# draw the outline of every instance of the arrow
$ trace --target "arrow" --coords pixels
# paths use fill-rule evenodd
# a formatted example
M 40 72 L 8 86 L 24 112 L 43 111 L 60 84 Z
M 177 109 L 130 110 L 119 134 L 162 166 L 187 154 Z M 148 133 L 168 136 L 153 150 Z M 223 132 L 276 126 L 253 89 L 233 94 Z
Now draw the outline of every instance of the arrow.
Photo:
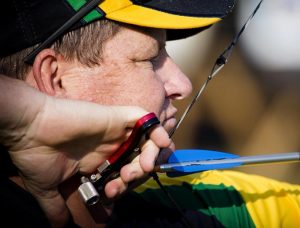
M 242 166 L 249 165 L 254 165 L 272 163 L 293 162 L 300 161 L 300 153 L 298 152 L 282 153 L 262 155 L 246 156 L 239 156 L 234 154 L 216 151 L 206 150 L 175 150 L 169 158 L 166 164 L 157 165 L 154 169 L 155 172 L 166 172 L 169 177 L 173 177 L 180 176 L 192 173 L 200 172 L 209 170 L 226 169 Z

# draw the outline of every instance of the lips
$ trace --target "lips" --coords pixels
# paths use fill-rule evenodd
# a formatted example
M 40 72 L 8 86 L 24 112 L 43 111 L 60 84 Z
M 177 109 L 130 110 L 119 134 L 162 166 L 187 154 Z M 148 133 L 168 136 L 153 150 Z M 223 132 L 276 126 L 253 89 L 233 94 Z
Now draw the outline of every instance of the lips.
M 166 114 L 166 118 L 163 120 L 162 125 L 167 131 L 169 131 L 175 127 L 177 122 L 177 121 L 175 116 L 177 111 L 176 109 L 171 112 Z
M 176 118 L 174 117 L 169 117 L 171 118 L 166 118 L 168 119 L 164 120 L 162 124 L 164 128 L 168 131 L 169 131 L 175 127 L 177 122 Z
M 171 104 L 170 100 L 169 102 L 166 102 L 164 106 L 160 115 L 161 124 L 166 130 L 168 132 L 173 129 L 176 125 L 177 121 L 175 115 L 176 117 L 177 109 Z

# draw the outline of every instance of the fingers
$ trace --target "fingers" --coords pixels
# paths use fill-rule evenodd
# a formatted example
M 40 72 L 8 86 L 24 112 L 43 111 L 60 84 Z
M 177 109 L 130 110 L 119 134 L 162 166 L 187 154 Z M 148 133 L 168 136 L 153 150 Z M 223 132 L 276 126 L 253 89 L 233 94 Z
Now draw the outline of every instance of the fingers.
M 109 198 L 113 198 L 125 192 L 128 187 L 129 183 L 139 180 L 146 176 L 146 174 L 152 171 L 153 169 L 161 148 L 171 148 L 172 142 L 167 132 L 161 125 L 156 125 L 149 133 L 149 139 L 145 141 L 141 147 L 141 152 L 139 156 L 134 159 L 131 163 L 126 165 L 121 168 L 120 173 L 120 177 L 116 179 L 112 180 L 106 184 L 105 189 L 106 196 Z M 137 107 L 128 107 L 124 106 L 122 107 L 111 107 L 111 111 L 110 118 L 107 129 L 105 133 L 106 137 L 103 138 L 109 139 L 116 136 L 117 132 L 120 134 L 121 126 L 128 128 L 132 128 L 135 124 L 137 120 L 149 113 L 142 109 Z M 110 135 L 114 132 L 113 136 Z M 80 171 L 84 171 L 81 168 Z
M 172 142 L 172 141 L 169 137 L 169 136 L 165 129 L 160 125 L 157 126 L 151 130 L 150 134 L 150 138 L 157 146 L 161 148 L 165 148 L 169 147 Z
M 107 197 L 111 199 L 116 197 L 120 195 L 127 190 L 128 183 L 123 182 L 123 180 L 119 177 L 107 183 L 105 187 L 105 193 Z
M 142 171 L 146 172 L 150 172 L 153 170 L 155 163 L 156 159 L 158 156 L 160 149 L 153 141 L 149 140 L 142 146 L 141 151 L 141 153 L 139 157 L 139 162 L 136 162 L 139 166 L 141 170 Z M 127 171 L 129 172 L 133 172 L 133 169 L 129 170 Z M 127 168 L 125 167 L 124 167 L 125 169 Z
M 105 193 L 108 198 L 115 198 L 119 196 L 125 192 L 128 188 L 129 184 L 131 184 L 133 180 L 134 181 L 139 182 L 141 185 L 141 180 L 145 178 L 146 174 L 141 168 L 139 164 L 139 156 L 138 156 L 129 164 L 123 167 L 120 172 L 120 177 L 117 178 L 107 183 L 105 187 Z
M 162 150 L 151 140 L 149 140 L 143 145 L 141 154 L 132 160 L 132 162 L 122 167 L 120 171 L 120 177 L 109 182 L 105 187 L 105 193 L 108 198 L 114 198 L 124 193 L 127 189 L 129 184 L 133 182 L 139 182 L 140 185 L 146 179 L 147 173 L 151 172 L 153 169 L 157 159 L 159 157 L 160 162 L 165 162 L 168 157 L 172 152 L 174 148 L 174 144 L 172 142 L 169 147 Z M 162 155 L 159 155 L 161 151 Z
M 120 177 L 117 178 L 107 183 L 105 187 L 105 193 L 108 198 L 114 198 L 119 195 L 120 195 L 126 191 L 129 183 L 134 180 L 140 179 L 141 178 L 146 174 L 141 167 L 139 161 L 139 157 L 141 156 L 137 156 L 131 163 L 124 166 L 120 171 Z
M 141 147 L 141 154 L 137 157 L 129 164 L 125 165 L 121 170 L 120 174 L 123 181 L 127 183 L 134 180 L 139 178 L 152 171 L 156 162 L 158 156 L 160 152 L 161 148 L 167 148 L 171 149 L 172 142 L 167 133 L 162 126 L 157 126 L 150 134 L 150 140 L 147 140 Z
M 175 144 L 172 142 L 170 146 L 167 148 L 163 148 L 165 149 L 160 150 L 159 154 L 156 160 L 156 165 L 165 163 L 169 160 L 168 159 L 175 149 Z

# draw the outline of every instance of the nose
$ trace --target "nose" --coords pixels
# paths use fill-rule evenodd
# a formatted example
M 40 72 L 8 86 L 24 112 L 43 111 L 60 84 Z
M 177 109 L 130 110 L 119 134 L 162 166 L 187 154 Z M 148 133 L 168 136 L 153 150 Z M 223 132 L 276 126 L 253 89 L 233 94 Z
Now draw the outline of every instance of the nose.
M 179 67 L 171 58 L 167 53 L 165 50 L 164 56 L 164 60 L 159 69 L 158 68 L 156 73 L 157 73 L 163 81 L 166 92 L 166 96 L 172 99 L 174 99 L 179 100 L 184 98 L 191 94 L 192 90 L 192 86 L 191 82 L 187 76 L 183 73 Z

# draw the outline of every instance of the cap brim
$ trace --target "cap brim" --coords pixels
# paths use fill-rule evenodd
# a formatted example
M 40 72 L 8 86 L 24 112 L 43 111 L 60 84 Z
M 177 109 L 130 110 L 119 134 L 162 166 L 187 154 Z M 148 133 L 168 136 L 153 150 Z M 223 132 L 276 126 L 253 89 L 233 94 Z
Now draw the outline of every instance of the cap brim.
M 132 5 L 117 11 L 106 14 L 106 18 L 117 21 L 125 23 L 148 27 L 167 29 L 186 29 L 202 27 L 210 25 L 215 23 L 222 18 L 202 18 L 185 16 L 177 15 L 166 13 L 151 9 L 142 7 L 140 6 Z M 151 18 L 151 20 L 148 19 Z
M 211 25 L 207 25 L 209 26 L 198 28 L 188 29 L 180 30 L 172 29 L 168 29 L 166 30 L 167 36 L 167 40 L 169 41 L 181 39 L 189 37 L 197 34 L 203 31 L 204 30 L 208 29 Z
M 106 13 L 105 17 L 112 20 L 135 25 L 147 27 L 167 29 L 188 29 L 206 27 L 219 21 L 228 14 L 233 6 L 233 0 L 194 0 L 184 1 L 180 0 L 166 1 L 164 2 L 151 0 L 147 1 L 113 0 L 106 0 L 98 6 Z M 192 7 L 194 3 L 196 7 Z

